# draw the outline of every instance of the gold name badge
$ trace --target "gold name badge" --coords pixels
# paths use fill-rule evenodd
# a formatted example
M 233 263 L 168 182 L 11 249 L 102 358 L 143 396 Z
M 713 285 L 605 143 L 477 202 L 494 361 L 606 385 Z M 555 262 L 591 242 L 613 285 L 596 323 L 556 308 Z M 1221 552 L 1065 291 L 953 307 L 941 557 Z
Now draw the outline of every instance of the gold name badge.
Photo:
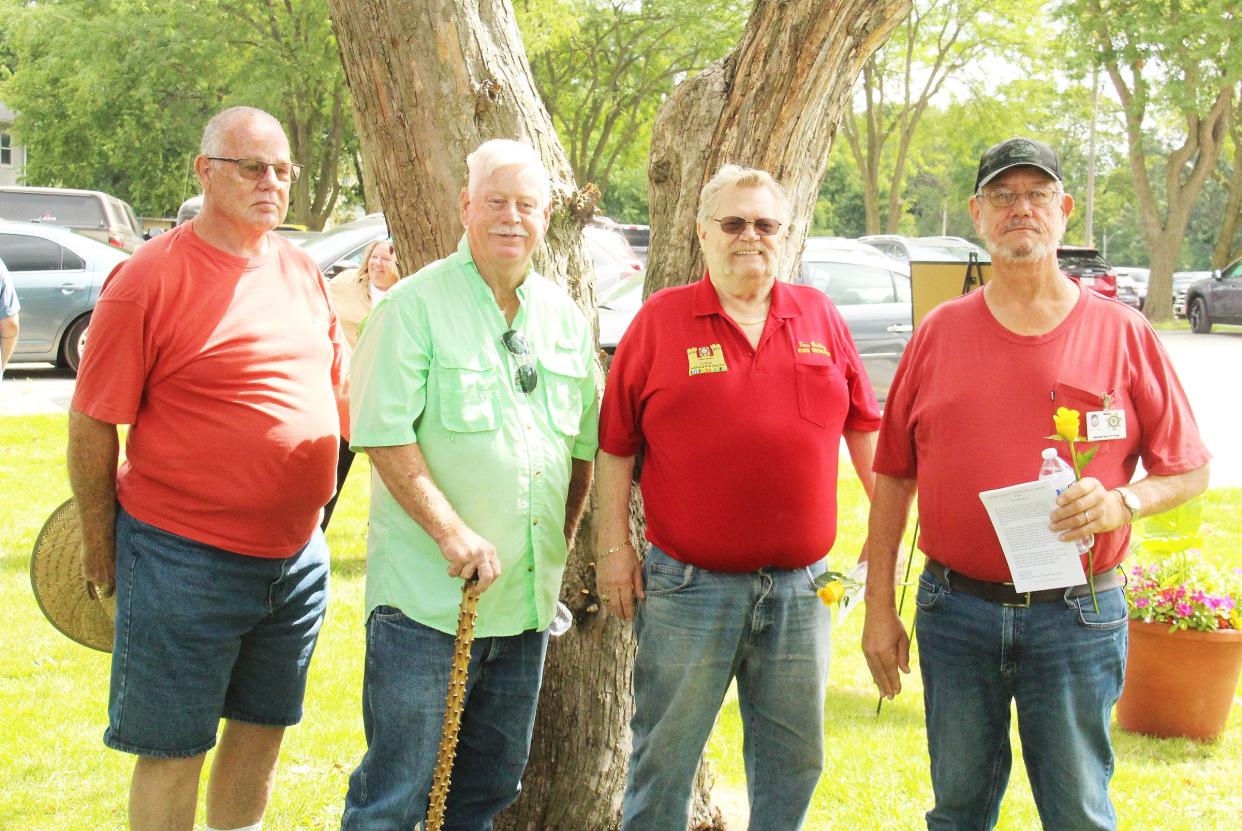
M 718 342 L 709 346 L 694 347 L 687 349 L 690 376 L 728 371 L 724 356 L 722 347 Z
M 831 357 L 831 353 L 824 344 L 816 341 L 798 341 L 797 351 L 802 354 L 818 354 Z

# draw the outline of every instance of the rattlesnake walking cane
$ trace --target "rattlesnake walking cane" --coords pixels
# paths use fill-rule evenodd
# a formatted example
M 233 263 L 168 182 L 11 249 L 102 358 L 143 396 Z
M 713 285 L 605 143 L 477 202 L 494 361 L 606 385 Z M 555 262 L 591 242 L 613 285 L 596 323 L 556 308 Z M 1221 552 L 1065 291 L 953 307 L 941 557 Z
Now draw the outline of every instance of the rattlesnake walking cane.
M 442 733 L 437 756 L 424 831 L 441 831 L 445 815 L 447 798 L 463 709 L 479 594 L 473 581 L 467 581 L 463 586 L 454 651 L 451 664 Z

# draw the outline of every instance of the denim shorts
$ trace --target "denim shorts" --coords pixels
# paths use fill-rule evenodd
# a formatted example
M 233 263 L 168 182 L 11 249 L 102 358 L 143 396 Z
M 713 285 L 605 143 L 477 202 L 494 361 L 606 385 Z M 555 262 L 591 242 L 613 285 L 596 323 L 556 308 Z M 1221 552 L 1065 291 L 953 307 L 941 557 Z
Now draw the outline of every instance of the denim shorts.
M 267 726 L 290 726 L 300 721 L 308 668 L 327 605 L 328 553 L 319 529 L 302 549 L 288 558 L 262 558 L 235 554 L 153 527 L 118 508 L 116 527 L 116 587 L 117 611 L 109 701 L 109 726 L 103 735 L 105 744 L 117 750 L 157 758 L 193 757 L 214 747 L 220 717 Z

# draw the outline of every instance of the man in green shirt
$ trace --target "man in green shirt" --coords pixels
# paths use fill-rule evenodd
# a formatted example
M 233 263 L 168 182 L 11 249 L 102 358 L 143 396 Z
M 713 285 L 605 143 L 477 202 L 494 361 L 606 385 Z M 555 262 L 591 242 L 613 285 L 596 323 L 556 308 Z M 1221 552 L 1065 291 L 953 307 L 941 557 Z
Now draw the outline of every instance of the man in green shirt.
M 592 327 L 563 290 L 531 269 L 531 257 L 547 230 L 550 214 L 550 178 L 533 147 L 517 142 L 493 139 L 468 157 L 469 182 L 460 199 L 464 236 L 456 252 L 397 284 L 374 309 L 363 327 L 352 364 L 351 447 L 368 452 L 373 469 L 366 594 L 368 620 L 363 706 L 367 752 L 350 779 L 341 831 L 377 831 L 411 827 L 424 820 L 442 722 L 462 580 L 478 577 L 479 600 L 465 705 L 446 816 L 448 828 L 490 829 L 492 817 L 516 799 L 528 754 L 547 641 L 566 558 L 589 488 L 598 437 Z

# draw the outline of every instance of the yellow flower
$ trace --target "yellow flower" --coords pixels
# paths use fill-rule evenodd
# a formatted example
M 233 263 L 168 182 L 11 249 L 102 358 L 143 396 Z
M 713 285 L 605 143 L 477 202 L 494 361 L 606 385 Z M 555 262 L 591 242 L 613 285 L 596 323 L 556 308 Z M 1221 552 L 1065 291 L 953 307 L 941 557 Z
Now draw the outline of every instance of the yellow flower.
M 1077 410 L 1059 407 L 1054 416 L 1054 428 L 1058 437 L 1067 441 L 1076 441 L 1079 437 L 1079 419 L 1080 415 Z
M 839 581 L 834 581 L 822 587 L 817 591 L 817 595 L 826 606 L 831 606 L 838 602 L 845 594 L 845 586 Z

